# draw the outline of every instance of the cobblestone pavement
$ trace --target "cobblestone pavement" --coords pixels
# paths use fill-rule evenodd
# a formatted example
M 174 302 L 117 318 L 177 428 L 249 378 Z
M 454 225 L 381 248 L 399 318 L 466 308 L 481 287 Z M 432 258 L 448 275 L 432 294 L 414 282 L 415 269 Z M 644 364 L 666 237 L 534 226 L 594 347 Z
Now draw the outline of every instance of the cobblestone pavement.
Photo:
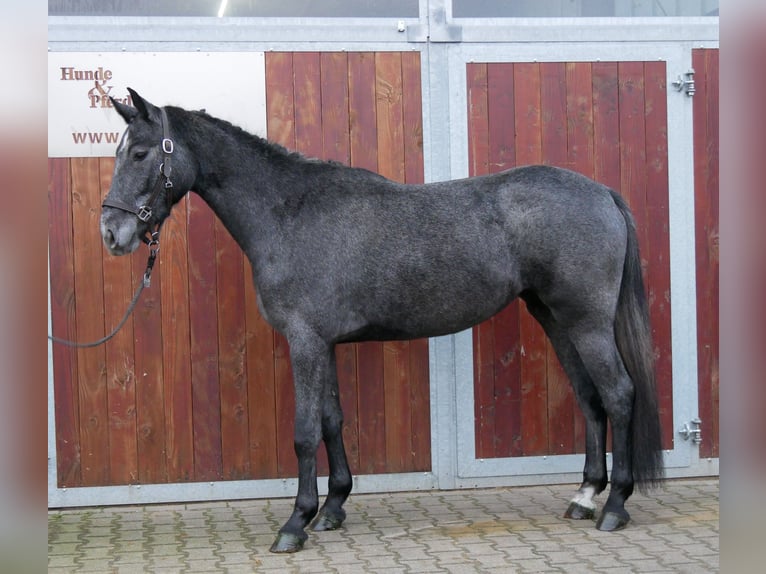
M 719 571 L 719 480 L 669 480 L 663 489 L 648 496 L 636 494 L 628 502 L 633 521 L 624 531 L 606 534 L 596 530 L 592 521 L 570 521 L 561 517 L 576 486 L 570 485 L 359 495 L 352 495 L 346 505 L 348 516 L 343 528 L 334 532 L 311 533 L 303 552 L 291 555 L 273 555 L 268 550 L 279 526 L 291 513 L 292 499 L 260 500 L 48 511 L 48 573 L 94 572 L 103 573 L 241 573 L 260 572 L 413 573 L 535 572 L 600 573 L 653 572 L 710 573 Z

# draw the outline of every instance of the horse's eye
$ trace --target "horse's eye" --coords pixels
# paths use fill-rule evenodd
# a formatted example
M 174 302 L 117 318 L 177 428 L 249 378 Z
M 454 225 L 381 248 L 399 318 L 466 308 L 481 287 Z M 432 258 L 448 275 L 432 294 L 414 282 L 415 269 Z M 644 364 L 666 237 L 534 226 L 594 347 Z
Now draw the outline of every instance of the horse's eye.
M 140 151 L 135 151 L 133 154 L 133 158 L 135 161 L 139 161 L 144 159 L 147 155 L 149 153 L 145 150 L 138 150 Z

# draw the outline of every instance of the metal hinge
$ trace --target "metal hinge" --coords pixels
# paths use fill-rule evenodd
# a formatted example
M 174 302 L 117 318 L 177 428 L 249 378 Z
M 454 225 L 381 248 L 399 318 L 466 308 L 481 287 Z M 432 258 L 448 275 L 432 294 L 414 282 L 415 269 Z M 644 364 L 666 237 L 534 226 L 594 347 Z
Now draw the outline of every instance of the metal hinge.
M 701 427 L 702 422 L 698 417 L 685 424 L 678 432 L 682 436 L 684 440 L 690 440 L 695 444 L 699 444 L 702 442 Z
M 695 94 L 696 90 L 694 76 L 695 72 L 693 68 L 691 68 L 682 75 L 679 75 L 677 80 L 673 81 L 672 84 L 676 89 L 678 91 L 684 91 L 687 96 L 691 97 Z

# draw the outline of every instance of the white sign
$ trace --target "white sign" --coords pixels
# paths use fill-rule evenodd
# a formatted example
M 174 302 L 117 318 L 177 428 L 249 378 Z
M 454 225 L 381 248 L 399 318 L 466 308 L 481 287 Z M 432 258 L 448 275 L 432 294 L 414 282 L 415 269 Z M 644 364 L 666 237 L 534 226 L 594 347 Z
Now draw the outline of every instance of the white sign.
M 177 52 L 145 53 L 112 53 L 50 52 L 48 58 L 48 157 L 112 157 L 126 125 L 111 103 L 110 97 L 127 104 L 132 104 L 127 88 L 132 88 L 145 99 L 158 106 L 172 105 L 190 109 L 205 109 L 209 114 L 229 121 L 252 133 L 266 136 L 265 60 L 262 52 L 181 53 Z

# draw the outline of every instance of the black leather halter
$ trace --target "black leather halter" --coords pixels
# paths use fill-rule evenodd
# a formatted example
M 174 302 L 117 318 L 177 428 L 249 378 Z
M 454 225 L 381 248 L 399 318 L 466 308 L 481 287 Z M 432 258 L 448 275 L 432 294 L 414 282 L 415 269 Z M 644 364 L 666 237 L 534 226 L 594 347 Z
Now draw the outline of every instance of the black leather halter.
M 145 204 L 137 207 L 132 206 L 118 199 L 114 199 L 107 196 L 102 203 L 102 207 L 110 207 L 119 209 L 136 215 L 140 221 L 147 222 L 151 219 L 155 203 L 159 198 L 163 191 L 165 191 L 165 199 L 169 208 L 172 203 L 172 192 L 173 184 L 170 177 L 172 171 L 171 160 L 175 145 L 169 135 L 168 121 L 165 109 L 160 107 L 163 138 L 161 144 L 163 155 L 163 160 L 159 167 L 159 173 L 151 195 Z M 142 237 L 142 241 L 148 244 L 152 241 L 156 241 L 159 225 L 150 238 Z

